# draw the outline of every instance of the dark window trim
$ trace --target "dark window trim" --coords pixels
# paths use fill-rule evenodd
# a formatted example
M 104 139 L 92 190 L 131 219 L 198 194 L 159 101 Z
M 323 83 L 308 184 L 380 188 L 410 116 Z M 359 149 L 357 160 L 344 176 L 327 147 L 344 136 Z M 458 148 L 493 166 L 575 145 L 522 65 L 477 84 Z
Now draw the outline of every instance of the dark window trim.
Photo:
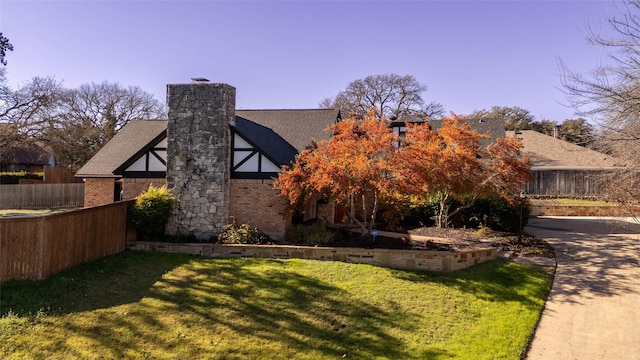
M 275 178 L 277 177 L 279 173 L 273 172 L 259 172 L 261 173 L 253 172 L 237 172 L 233 171 L 231 175 L 231 178 L 240 179 L 270 179 Z

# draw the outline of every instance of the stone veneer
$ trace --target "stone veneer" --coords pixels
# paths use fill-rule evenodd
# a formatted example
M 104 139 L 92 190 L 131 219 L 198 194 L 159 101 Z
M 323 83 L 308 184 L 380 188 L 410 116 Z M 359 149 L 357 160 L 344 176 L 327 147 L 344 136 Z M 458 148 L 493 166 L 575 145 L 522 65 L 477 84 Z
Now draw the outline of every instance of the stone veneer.
M 316 247 L 269 245 L 234 245 L 212 244 L 183 244 L 148 242 L 137 242 L 127 247 L 135 250 L 180 253 L 209 257 L 242 257 L 287 259 L 294 258 L 366 264 L 391 268 L 425 270 L 447 272 L 463 269 L 482 262 L 496 259 L 499 249 L 494 247 L 457 251 L 396 250 L 392 249 L 371 249 L 332 247 Z
M 235 88 L 226 84 L 202 83 L 191 84 L 168 85 L 167 90 L 168 117 L 167 134 L 168 143 L 167 164 L 167 186 L 172 188 L 176 197 L 176 205 L 167 226 L 167 233 L 174 235 L 192 234 L 202 240 L 220 232 L 229 219 L 230 155 L 230 125 L 235 125 Z

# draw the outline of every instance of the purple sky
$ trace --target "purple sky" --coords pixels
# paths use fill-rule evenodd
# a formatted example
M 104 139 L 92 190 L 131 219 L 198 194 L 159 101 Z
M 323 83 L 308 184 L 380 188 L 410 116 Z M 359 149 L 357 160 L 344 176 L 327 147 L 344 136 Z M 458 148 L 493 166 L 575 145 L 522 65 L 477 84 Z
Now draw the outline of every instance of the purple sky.
M 394 73 L 414 75 L 418 81 L 429 86 L 424 100 L 441 102 L 448 111 L 464 114 L 493 106 L 519 106 L 529 110 L 538 119 L 562 120 L 575 117 L 562 94 L 557 58 L 561 58 L 572 70 L 585 73 L 608 59 L 603 49 L 589 45 L 586 39 L 588 23 L 607 31 L 606 18 L 614 13 L 616 3 L 609 1 L 447 1 L 374 2 L 368 1 L 261 1 L 257 2 L 195 1 L 0 1 L 0 31 L 11 40 L 15 49 L 7 55 L 9 84 L 14 87 L 36 76 L 53 76 L 71 88 L 85 83 L 107 81 L 139 87 L 164 101 L 166 83 L 188 83 L 191 77 L 205 77 L 214 82 L 225 82 L 236 87 L 238 109 L 316 108 L 321 100 L 342 91 L 349 82 L 374 74 Z

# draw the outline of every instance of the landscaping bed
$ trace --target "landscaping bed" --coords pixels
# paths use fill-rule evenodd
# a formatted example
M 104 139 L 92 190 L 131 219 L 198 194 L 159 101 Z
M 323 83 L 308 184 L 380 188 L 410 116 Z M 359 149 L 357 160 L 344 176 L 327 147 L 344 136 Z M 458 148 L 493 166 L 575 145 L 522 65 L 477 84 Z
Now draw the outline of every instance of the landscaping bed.
M 353 233 L 349 236 L 341 235 L 337 237 L 327 246 L 340 247 L 353 247 L 399 249 L 427 250 L 434 251 L 458 251 L 476 248 L 498 247 L 505 251 L 511 251 L 514 256 L 533 257 L 543 257 L 554 258 L 555 254 L 552 247 L 542 239 L 523 233 L 520 240 L 517 234 L 495 231 L 487 228 L 477 229 L 444 228 L 430 227 L 422 227 L 407 231 L 407 236 L 395 238 L 388 236 L 378 236 L 375 240 L 368 238 L 362 238 L 358 233 Z
M 485 228 L 479 230 L 473 229 L 438 228 L 434 227 L 423 227 L 409 231 L 410 234 L 437 238 L 432 243 L 443 243 L 447 245 L 453 250 L 457 250 L 472 247 L 485 247 L 489 246 L 498 247 L 512 252 L 517 256 L 532 256 L 554 258 L 555 254 L 552 247 L 548 243 L 542 239 L 523 233 L 520 240 L 518 235 L 504 232 L 495 231 Z

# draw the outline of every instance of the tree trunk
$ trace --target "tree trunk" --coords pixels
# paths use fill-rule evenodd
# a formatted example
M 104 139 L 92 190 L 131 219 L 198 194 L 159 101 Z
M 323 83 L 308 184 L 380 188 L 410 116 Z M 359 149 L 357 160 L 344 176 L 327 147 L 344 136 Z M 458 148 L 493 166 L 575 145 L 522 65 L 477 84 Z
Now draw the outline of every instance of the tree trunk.
M 447 227 L 448 218 L 447 213 L 448 211 L 446 203 L 449 197 L 448 193 L 444 194 L 440 194 L 439 206 L 439 210 L 436 219 L 436 227 L 440 228 L 444 228 Z

